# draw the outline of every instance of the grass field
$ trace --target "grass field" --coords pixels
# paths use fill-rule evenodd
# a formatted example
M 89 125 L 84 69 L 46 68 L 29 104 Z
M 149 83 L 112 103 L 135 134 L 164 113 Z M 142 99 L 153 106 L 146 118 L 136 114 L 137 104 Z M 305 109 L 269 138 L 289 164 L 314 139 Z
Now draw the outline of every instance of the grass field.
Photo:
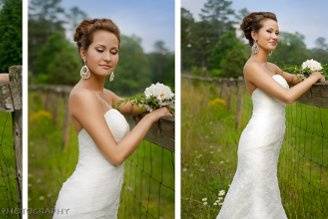
M 15 160 L 15 156 L 13 148 L 12 129 L 11 114 L 7 112 L 0 112 L 0 173 L 0 218 L 19 218 L 18 215 L 19 214 L 9 213 L 8 210 L 14 210 L 11 212 L 15 212 L 15 208 L 18 208 L 18 196 L 16 184 Z
M 240 128 L 236 128 L 235 103 L 236 97 L 232 96 L 231 102 L 232 110 L 228 110 L 226 101 L 218 97 L 218 85 L 182 79 L 182 130 L 181 134 L 182 146 L 182 208 L 181 212 L 183 218 L 215 218 L 219 211 L 225 193 L 228 189 L 236 169 L 237 151 L 237 146 L 240 135 L 248 120 L 252 109 L 249 96 L 244 94 L 244 100 L 243 111 Z M 328 137 L 326 131 L 328 127 L 328 110 L 300 104 L 294 104 L 287 107 L 286 115 L 287 121 L 285 140 L 281 151 L 278 174 L 281 193 L 284 207 L 289 218 L 328 218 L 328 211 L 326 207 L 328 203 L 328 182 L 327 169 Z
M 63 182 L 70 176 L 74 169 L 77 161 L 78 155 L 77 140 L 75 131 L 71 127 L 69 141 L 66 147 L 63 146 L 62 131 L 64 101 L 59 101 L 56 106 L 59 109 L 56 121 L 53 121 L 53 117 L 50 112 L 44 110 L 40 96 L 34 92 L 30 92 L 29 98 L 30 102 L 29 111 L 29 185 L 29 209 L 53 209 L 60 189 Z M 119 218 L 143 218 L 147 217 L 152 218 L 173 218 L 174 212 L 174 172 L 174 157 L 173 152 L 168 151 L 146 141 L 143 141 L 136 153 L 131 156 L 125 163 L 125 180 L 121 196 L 121 201 L 119 211 Z M 29 217 L 31 218 L 50 218 L 51 214 L 36 214 Z

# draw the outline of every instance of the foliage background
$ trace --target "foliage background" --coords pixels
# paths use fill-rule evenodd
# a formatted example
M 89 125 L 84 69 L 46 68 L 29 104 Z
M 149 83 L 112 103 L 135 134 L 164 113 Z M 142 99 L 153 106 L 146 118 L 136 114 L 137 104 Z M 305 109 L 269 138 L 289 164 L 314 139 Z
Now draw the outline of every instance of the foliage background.
M 79 24 L 81 20 L 88 18 L 88 13 L 75 6 L 69 9 L 62 7 L 62 0 L 31 0 L 29 6 L 29 43 L 28 47 L 29 51 L 29 84 L 60 84 L 73 85 L 80 79 L 79 72 L 82 65 L 76 46 L 65 36 L 68 34 L 74 34 L 75 27 Z M 141 45 L 142 39 L 135 35 L 128 36 L 124 34 L 124 30 L 120 30 L 123 34 L 121 42 L 120 55 L 120 61 L 115 73 L 116 79 L 111 83 L 105 85 L 120 95 L 130 95 L 142 91 L 153 82 L 161 82 L 174 88 L 174 53 L 168 49 L 163 41 L 159 40 L 153 44 L 153 51 L 146 53 Z M 103 6 L 108 8 L 108 5 Z
M 225 0 L 207 0 L 204 4 L 199 15 L 199 19 L 196 19 L 194 14 L 183 7 L 181 9 L 181 43 L 182 65 L 181 67 L 183 72 L 197 75 L 219 77 L 235 77 L 242 76 L 242 68 L 250 53 L 250 48 L 245 39 L 241 36 L 239 27 L 244 16 L 250 13 L 248 9 L 244 8 L 236 12 L 232 6 L 233 1 Z M 307 48 L 304 35 L 298 32 L 292 33 L 286 32 L 282 32 L 278 46 L 269 58 L 269 61 L 276 64 L 286 71 L 293 73 L 299 72 L 299 66 L 307 59 L 312 58 L 320 62 L 324 65 L 324 72 L 328 76 L 328 44 L 325 38 L 320 36 L 317 37 L 314 48 Z

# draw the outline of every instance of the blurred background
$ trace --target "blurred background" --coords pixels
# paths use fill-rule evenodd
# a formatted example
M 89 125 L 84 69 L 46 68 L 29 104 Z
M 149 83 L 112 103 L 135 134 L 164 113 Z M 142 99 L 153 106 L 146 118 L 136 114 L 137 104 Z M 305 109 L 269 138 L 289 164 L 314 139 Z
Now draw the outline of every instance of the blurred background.
M 181 17 L 181 37 L 182 69 L 183 73 L 191 73 L 205 76 L 224 77 L 235 77 L 242 76 L 242 68 L 249 55 L 250 47 L 243 36 L 239 27 L 244 16 L 255 11 L 269 11 L 275 13 L 277 17 L 281 35 L 277 49 L 273 53 L 268 60 L 276 64 L 286 71 L 293 72 L 299 71 L 299 66 L 307 59 L 312 58 L 324 64 L 326 75 L 328 72 L 327 68 L 328 52 L 328 33 L 326 30 L 328 16 L 324 9 L 328 6 L 327 2 L 320 0 L 316 0 L 311 2 L 305 1 L 282 0 L 261 2 L 257 0 L 250 0 L 246 1 L 240 0 L 227 1 L 223 0 L 182 0 Z
M 29 84 L 64 84 L 71 85 L 76 83 L 79 79 L 79 71 L 82 65 L 77 49 L 73 41 L 73 36 L 77 25 L 85 18 L 111 18 L 120 28 L 122 35 L 120 54 L 120 62 L 115 72 L 117 77 L 114 83 L 109 84 L 110 89 L 122 95 L 130 95 L 142 91 L 151 83 L 159 81 L 168 85 L 172 88 L 174 87 L 174 1 L 155 1 L 145 0 L 136 2 L 127 0 L 123 1 L 105 1 L 105 0 L 94 2 L 86 1 L 36 0 L 31 0 L 29 3 L 29 19 L 28 23 L 29 27 L 29 44 L 28 48 L 29 52 Z

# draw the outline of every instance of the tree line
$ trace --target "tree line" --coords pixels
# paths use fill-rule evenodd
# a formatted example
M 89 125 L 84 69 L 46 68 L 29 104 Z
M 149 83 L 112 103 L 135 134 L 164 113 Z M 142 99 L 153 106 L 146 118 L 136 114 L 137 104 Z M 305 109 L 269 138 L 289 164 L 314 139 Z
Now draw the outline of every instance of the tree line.
M 232 1 L 226 0 L 207 0 L 203 6 L 199 15 L 199 20 L 195 19 L 193 14 L 185 8 L 181 7 L 181 65 L 182 71 L 204 76 L 223 77 L 238 77 L 242 75 L 242 70 L 243 66 L 250 54 L 250 47 L 242 37 L 238 34 L 240 30 L 239 26 L 243 18 L 250 13 L 246 7 L 236 12 L 232 7 Z M 280 41 L 277 47 L 269 57 L 269 61 L 275 63 L 285 70 L 294 73 L 300 72 L 300 65 L 306 60 L 312 58 L 322 63 L 324 68 L 324 72 L 328 75 L 328 45 L 325 38 L 319 36 L 315 41 L 315 48 L 310 49 L 306 47 L 304 34 L 298 33 L 281 32 Z
M 8 72 L 8 68 L 13 65 L 22 65 L 22 0 L 1 0 L 0 3 L 0 72 L 4 73 Z
M 28 47 L 29 53 L 29 83 L 56 84 L 62 84 L 73 85 L 80 79 L 79 72 L 83 64 L 79 56 L 78 50 L 74 43 L 69 41 L 66 36 L 67 33 L 74 34 L 75 29 L 82 20 L 88 17 L 87 13 L 76 7 L 66 9 L 61 6 L 61 0 L 31 0 L 29 6 L 29 19 L 28 23 L 29 27 L 29 43 Z M 153 52 L 145 53 L 141 45 L 141 39 L 134 35 L 130 36 L 122 35 L 120 49 L 120 61 L 115 72 L 115 80 L 105 85 L 111 89 L 124 95 L 129 95 L 141 92 L 152 83 L 161 82 L 174 88 L 174 53 L 168 50 L 163 41 L 158 41 L 154 44 L 154 48 Z

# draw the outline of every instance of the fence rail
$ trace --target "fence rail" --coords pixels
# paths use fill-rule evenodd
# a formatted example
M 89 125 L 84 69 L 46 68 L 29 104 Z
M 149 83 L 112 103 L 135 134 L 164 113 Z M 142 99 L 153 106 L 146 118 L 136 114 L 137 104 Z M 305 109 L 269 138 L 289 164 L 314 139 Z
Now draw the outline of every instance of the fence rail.
M 164 147 L 174 152 L 174 119 L 169 117 L 165 118 L 162 118 L 155 124 L 153 126 L 146 135 L 145 139 L 151 142 Z M 51 111 L 54 116 L 56 120 L 57 111 L 56 113 L 57 108 L 55 107 L 56 103 L 53 99 L 57 97 L 68 99 L 69 94 L 72 88 L 71 86 L 59 85 L 30 85 L 29 88 L 30 91 L 35 91 L 43 94 L 45 108 Z M 65 117 L 63 138 L 65 144 L 68 140 L 67 138 L 69 130 L 68 131 L 69 117 L 68 110 L 66 107 L 65 112 Z M 131 127 L 134 127 L 138 121 L 138 117 L 127 116 L 127 121 Z

